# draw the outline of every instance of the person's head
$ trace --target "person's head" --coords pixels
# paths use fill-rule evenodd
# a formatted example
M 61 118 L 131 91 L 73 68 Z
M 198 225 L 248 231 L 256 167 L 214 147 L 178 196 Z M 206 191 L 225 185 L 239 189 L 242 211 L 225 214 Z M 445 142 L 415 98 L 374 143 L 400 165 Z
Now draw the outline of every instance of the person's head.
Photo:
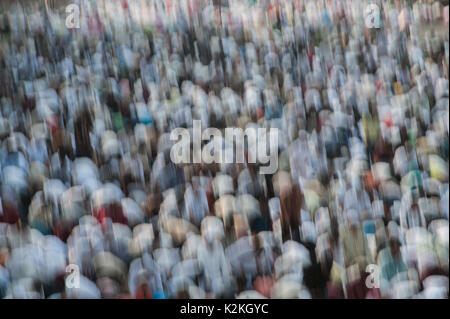
M 5 247 L 1 247 L 0 250 L 0 265 L 4 267 L 6 266 L 6 263 L 10 254 L 9 249 Z
M 400 243 L 399 239 L 395 237 L 391 237 L 389 241 L 389 245 L 390 251 L 392 256 L 397 256 L 400 252 L 401 243 Z
M 200 184 L 200 179 L 197 177 L 193 177 L 191 181 L 192 188 L 195 193 L 198 191 L 201 185 Z
M 204 241 L 205 242 L 207 247 L 211 249 L 215 244 L 216 240 L 216 238 L 214 234 L 211 230 L 207 230 L 203 235 Z

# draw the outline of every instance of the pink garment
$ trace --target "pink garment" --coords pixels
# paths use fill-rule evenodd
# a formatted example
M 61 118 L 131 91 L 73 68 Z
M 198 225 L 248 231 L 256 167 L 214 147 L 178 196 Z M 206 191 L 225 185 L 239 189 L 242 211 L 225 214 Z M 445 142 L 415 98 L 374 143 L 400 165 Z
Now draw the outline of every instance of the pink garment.
M 95 218 L 102 224 L 106 217 L 111 219 L 113 223 L 117 223 L 128 224 L 128 221 L 126 217 L 123 212 L 122 208 L 120 204 L 112 204 L 108 205 L 105 205 L 101 207 L 94 209 L 93 213 L 92 213 Z
M 270 298 L 270 292 L 274 284 L 274 283 L 271 277 L 267 276 L 262 276 L 264 277 L 258 276 L 254 281 L 254 289 L 262 295 L 268 298 Z
M 327 281 L 327 287 L 328 295 L 329 299 L 345 299 L 344 292 L 341 286 L 329 281 L 328 283 Z
M 449 7 L 448 5 L 444 7 L 443 12 L 443 20 L 445 25 L 448 26 L 449 26 Z

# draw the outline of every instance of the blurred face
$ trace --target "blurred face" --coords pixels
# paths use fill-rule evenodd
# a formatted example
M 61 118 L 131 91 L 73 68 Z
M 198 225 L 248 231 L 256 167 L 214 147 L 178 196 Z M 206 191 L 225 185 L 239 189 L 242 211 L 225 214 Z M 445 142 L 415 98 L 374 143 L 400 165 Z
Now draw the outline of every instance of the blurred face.
M 390 243 L 390 247 L 391 255 L 393 256 L 397 256 L 399 254 L 400 250 L 400 244 L 395 240 L 391 240 Z
M 213 233 L 210 231 L 206 231 L 206 233 L 204 235 L 204 239 L 206 243 L 208 246 L 212 246 L 214 243 L 215 238 Z
M 1 249 L 0 250 L 0 265 L 4 267 L 6 267 L 6 263 L 9 255 L 9 252 L 7 248 L 3 248 Z
M 198 182 L 197 181 L 193 181 L 192 184 L 192 188 L 194 192 L 197 192 L 199 188 Z

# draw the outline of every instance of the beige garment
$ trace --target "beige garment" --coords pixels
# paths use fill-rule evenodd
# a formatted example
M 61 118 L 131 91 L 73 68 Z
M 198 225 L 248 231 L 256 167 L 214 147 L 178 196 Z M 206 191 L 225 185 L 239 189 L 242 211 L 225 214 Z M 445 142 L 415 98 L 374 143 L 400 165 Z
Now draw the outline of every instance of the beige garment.
M 342 226 L 340 229 L 340 235 L 342 248 L 343 252 L 344 264 L 346 268 L 358 262 L 359 257 L 366 257 L 368 262 L 368 263 L 372 263 L 371 256 L 362 228 L 359 225 L 350 227 L 346 226 Z

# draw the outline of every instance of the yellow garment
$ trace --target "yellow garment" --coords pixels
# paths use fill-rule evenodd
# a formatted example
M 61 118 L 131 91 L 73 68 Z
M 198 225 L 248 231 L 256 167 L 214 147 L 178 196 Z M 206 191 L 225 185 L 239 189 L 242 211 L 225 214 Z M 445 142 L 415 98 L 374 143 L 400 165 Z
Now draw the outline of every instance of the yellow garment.
M 363 123 L 363 139 L 366 146 L 370 145 L 374 145 L 376 143 L 380 136 L 380 125 L 379 120 L 377 117 L 373 118 L 369 115 L 363 115 L 362 119 Z
M 364 233 L 361 227 L 357 226 L 356 228 L 344 226 L 340 228 L 340 237 L 344 259 L 344 263 L 345 267 L 349 267 L 349 266 L 359 262 L 362 256 L 366 258 L 367 263 L 372 263 L 372 259 L 370 251 L 368 248 Z
M 320 207 L 320 198 L 317 194 L 317 193 L 311 190 L 308 189 L 304 191 L 304 195 L 307 206 L 311 214 L 312 216 L 316 210 Z
M 330 279 L 334 284 L 341 285 L 342 283 L 342 275 L 343 269 L 337 262 L 333 261 L 332 267 L 330 273 Z

